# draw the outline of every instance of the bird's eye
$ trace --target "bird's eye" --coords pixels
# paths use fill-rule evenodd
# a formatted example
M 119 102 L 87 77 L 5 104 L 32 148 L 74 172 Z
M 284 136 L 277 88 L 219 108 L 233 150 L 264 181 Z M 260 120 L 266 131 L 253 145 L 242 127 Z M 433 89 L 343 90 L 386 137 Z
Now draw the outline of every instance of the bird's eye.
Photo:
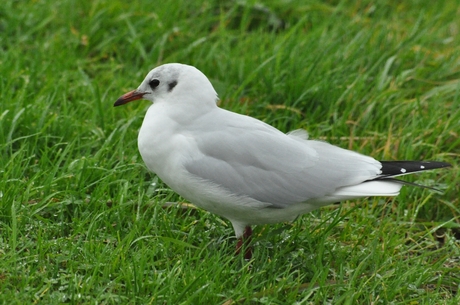
M 152 89 L 153 91 L 160 83 L 161 82 L 157 79 L 152 79 L 151 81 L 150 79 L 149 85 Z

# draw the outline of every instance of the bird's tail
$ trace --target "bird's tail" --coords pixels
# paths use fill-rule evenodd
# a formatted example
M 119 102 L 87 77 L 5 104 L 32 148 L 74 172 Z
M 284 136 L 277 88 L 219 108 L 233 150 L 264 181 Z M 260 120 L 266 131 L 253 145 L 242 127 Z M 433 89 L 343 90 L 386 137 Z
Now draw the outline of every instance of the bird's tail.
M 443 162 L 431 161 L 380 161 L 382 165 L 381 175 L 357 185 L 343 187 L 339 189 L 327 199 L 334 199 L 338 201 L 362 197 L 375 196 L 397 196 L 400 190 L 403 185 L 410 185 L 425 188 L 440 192 L 441 191 L 435 188 L 401 180 L 394 178 L 404 175 L 411 174 L 423 171 L 449 167 L 451 167 L 451 164 Z

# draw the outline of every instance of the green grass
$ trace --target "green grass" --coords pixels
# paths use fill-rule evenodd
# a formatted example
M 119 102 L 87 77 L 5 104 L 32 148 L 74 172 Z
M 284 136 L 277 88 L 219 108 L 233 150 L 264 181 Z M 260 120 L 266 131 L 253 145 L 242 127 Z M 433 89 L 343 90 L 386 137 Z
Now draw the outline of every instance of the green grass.
M 385 304 L 459 304 L 460 275 L 460 218 L 458 161 L 460 154 L 460 18 L 456 1 L 331 1 L 265 1 L 263 7 L 252 1 L 138 1 L 2 1 L 0 17 L 0 301 L 5 304 Z M 209 77 L 221 97 L 220 107 L 254 116 L 286 132 L 305 127 L 311 136 L 382 159 L 426 159 L 452 162 L 453 168 L 409 178 L 417 182 L 442 188 L 444 194 L 406 186 L 398 198 L 372 198 L 330 207 L 305 215 L 293 223 L 255 227 L 254 257 L 251 263 L 233 255 L 235 243 L 230 223 L 199 209 L 163 208 L 164 203 L 183 201 L 145 168 L 137 150 L 136 139 L 148 102 L 141 102 L 114 109 L 113 102 L 123 93 L 137 87 L 151 68 L 166 62 L 180 62 L 195 65 Z

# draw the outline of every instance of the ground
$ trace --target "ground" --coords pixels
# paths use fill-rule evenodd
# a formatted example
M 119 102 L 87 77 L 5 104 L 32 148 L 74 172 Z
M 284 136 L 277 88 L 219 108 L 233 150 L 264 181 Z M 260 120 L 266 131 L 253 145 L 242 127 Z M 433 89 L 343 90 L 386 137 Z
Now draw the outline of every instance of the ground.
M 459 137 L 460 127 L 460 15 L 456 1 L 438 1 L 427 4 L 423 1 L 249 1 L 135 1 L 3 1 L 0 19 L 0 302 L 11 304 L 320 304 L 458 304 L 460 279 Z M 220 107 L 259 118 L 285 132 L 303 127 L 310 136 L 384 160 L 435 160 L 453 163 L 452 169 L 422 174 L 407 180 L 439 188 L 440 192 L 406 186 L 398 198 L 370 198 L 334 205 L 304 216 L 292 223 L 254 227 L 254 254 L 251 262 L 233 254 L 235 241 L 230 223 L 218 217 L 191 207 L 146 169 L 137 150 L 136 139 L 148 102 L 133 103 L 121 108 L 113 108 L 114 101 L 122 94 L 137 87 L 151 68 L 170 61 L 195 65 L 207 75 L 220 95 Z

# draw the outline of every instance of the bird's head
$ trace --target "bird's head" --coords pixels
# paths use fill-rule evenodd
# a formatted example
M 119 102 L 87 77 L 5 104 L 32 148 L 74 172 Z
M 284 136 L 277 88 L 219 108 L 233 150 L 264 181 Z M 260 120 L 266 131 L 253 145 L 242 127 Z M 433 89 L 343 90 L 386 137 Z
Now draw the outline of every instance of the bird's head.
M 205 75 L 195 67 L 187 65 L 175 63 L 162 65 L 150 71 L 138 88 L 123 95 L 114 103 L 114 106 L 119 106 L 137 100 L 143 99 L 155 102 L 166 101 L 170 103 L 183 102 L 192 102 L 207 103 L 211 102 L 215 104 L 217 99 L 217 95 L 212 85 Z

